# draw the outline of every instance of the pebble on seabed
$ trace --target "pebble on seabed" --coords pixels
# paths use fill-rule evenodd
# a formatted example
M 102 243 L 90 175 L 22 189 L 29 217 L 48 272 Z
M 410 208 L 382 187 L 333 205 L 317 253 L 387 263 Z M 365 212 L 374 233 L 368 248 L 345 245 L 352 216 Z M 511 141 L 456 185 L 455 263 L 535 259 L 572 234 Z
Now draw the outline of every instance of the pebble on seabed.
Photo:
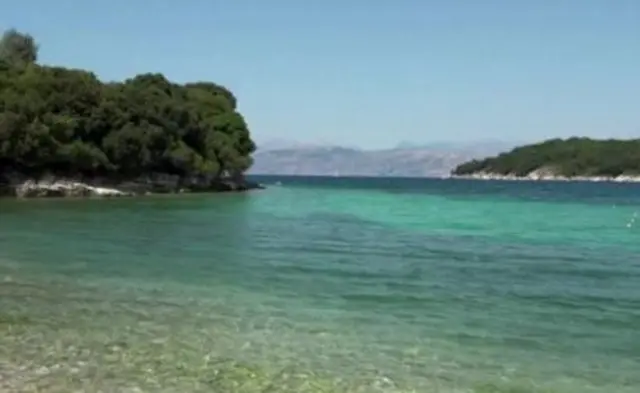
M 38 375 L 46 375 L 50 373 L 50 372 L 49 368 L 43 366 L 39 368 L 34 372 Z

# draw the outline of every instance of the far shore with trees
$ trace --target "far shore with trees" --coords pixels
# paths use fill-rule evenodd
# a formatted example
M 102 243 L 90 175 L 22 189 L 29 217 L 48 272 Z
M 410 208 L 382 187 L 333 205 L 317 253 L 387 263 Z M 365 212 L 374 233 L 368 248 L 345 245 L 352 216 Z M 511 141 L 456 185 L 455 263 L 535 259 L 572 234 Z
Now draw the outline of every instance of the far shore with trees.
M 583 137 L 574 137 L 566 139 L 552 139 L 540 143 L 522 146 L 496 156 L 478 160 L 474 160 L 461 164 L 452 171 L 452 176 L 481 179 L 514 180 L 571 180 L 604 181 L 635 182 L 640 181 L 640 139 L 618 140 L 614 139 L 600 140 Z

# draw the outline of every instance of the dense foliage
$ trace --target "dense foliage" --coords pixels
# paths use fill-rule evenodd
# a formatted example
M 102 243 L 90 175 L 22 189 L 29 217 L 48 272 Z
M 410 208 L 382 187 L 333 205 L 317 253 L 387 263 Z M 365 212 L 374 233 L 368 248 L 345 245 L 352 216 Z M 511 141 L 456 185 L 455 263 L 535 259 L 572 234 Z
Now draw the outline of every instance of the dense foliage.
M 524 176 L 535 170 L 544 169 L 551 171 L 555 175 L 571 177 L 580 176 L 604 176 L 635 175 L 640 174 L 640 139 L 628 140 L 598 140 L 574 137 L 569 139 L 553 139 L 541 143 L 518 147 L 509 152 L 481 160 L 474 160 L 460 165 L 452 171 L 456 175 L 467 175 L 481 172 L 504 175 Z
M 244 119 L 236 110 L 236 100 L 232 93 L 223 87 L 207 81 L 180 85 L 169 81 L 162 74 L 143 74 L 119 83 L 103 83 L 90 71 L 40 65 L 36 64 L 37 46 L 31 36 L 11 30 L 4 33 L 0 43 L 0 172 L 12 171 L 36 175 L 47 173 L 70 175 L 129 177 L 155 172 L 186 176 L 199 176 L 210 178 L 241 175 L 251 164 L 251 154 L 255 149 Z

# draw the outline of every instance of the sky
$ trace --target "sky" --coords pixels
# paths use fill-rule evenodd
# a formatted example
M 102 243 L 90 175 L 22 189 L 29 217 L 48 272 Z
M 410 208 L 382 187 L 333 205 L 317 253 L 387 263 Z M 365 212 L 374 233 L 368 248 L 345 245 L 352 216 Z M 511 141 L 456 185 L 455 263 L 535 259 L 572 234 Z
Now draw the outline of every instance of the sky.
M 105 80 L 122 80 L 143 72 L 160 72 L 176 82 L 207 80 L 225 85 L 237 95 L 240 109 L 258 143 L 278 139 L 310 143 L 328 143 L 380 149 L 403 142 L 426 143 L 436 141 L 531 140 L 578 135 L 597 137 L 640 137 L 640 0 L 546 0 L 524 1 L 502 0 L 184 0 L 21 0 L 2 7 L 0 29 L 14 28 L 32 34 L 40 44 L 40 63 L 89 69 Z

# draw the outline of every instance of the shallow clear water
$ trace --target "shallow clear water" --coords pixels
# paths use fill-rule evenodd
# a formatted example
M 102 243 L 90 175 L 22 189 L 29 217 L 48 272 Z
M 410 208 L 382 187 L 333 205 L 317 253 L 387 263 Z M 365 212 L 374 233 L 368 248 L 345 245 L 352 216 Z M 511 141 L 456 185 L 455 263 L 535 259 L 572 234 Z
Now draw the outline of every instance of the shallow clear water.
M 335 392 L 640 392 L 640 186 L 587 183 L 544 183 L 390 179 L 261 178 L 272 185 L 267 190 L 241 195 L 196 195 L 114 200 L 74 200 L 0 201 L 0 390 L 17 391 L 142 391 Z

